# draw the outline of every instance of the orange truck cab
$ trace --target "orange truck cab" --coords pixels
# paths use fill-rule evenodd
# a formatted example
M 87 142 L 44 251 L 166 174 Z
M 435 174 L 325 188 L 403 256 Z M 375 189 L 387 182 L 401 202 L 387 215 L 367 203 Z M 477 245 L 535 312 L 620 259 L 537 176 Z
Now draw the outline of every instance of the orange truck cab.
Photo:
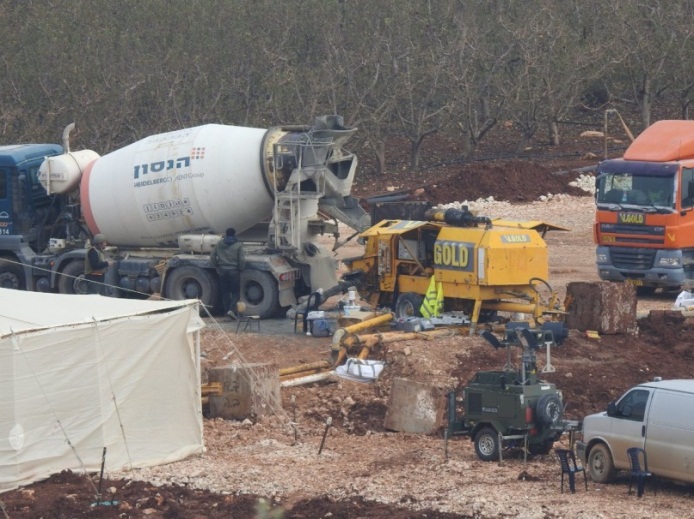
M 596 219 L 594 225 L 594 240 L 597 245 L 596 256 L 598 272 L 601 280 L 624 281 L 634 284 L 640 292 L 651 292 L 657 288 L 676 289 L 694 280 L 694 121 L 676 120 L 663 120 L 653 124 L 635 139 L 622 158 L 606 160 L 599 164 L 596 182 Z

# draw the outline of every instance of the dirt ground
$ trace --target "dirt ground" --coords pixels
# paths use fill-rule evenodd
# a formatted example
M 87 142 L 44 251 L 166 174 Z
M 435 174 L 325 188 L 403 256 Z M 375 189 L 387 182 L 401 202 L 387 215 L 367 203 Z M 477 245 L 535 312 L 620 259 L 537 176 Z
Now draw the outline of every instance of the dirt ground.
M 468 438 L 450 440 L 446 458 L 441 431 L 431 435 L 402 434 L 384 429 L 384 418 L 394 377 L 428 383 L 444 393 L 465 384 L 478 369 L 500 369 L 506 361 L 505 352 L 496 351 L 479 338 L 458 334 L 432 341 L 420 340 L 389 343 L 371 352 L 370 358 L 385 360 L 386 368 L 376 383 L 364 384 L 337 378 L 303 386 L 283 388 L 278 414 L 244 422 L 205 418 L 205 454 L 165 466 L 107 475 L 97 502 L 98 475 L 58 474 L 40 483 L 0 495 L 0 518 L 137 517 L 188 518 L 218 517 L 261 518 L 554 518 L 689 517 L 692 509 L 692 485 L 660 482 L 656 496 L 648 489 L 644 499 L 627 495 L 628 479 L 622 475 L 615 484 L 599 485 L 589 482 L 587 492 L 579 476 L 576 494 L 560 493 L 560 469 L 553 455 L 529 457 L 526 463 L 519 451 L 506 452 L 503 464 L 480 462 Z M 512 161 L 450 166 L 425 170 L 424 178 L 403 172 L 377 180 L 365 174 L 356 191 L 363 198 L 381 193 L 406 191 L 436 203 L 493 198 L 475 203 L 488 216 L 543 220 L 570 228 L 570 232 L 553 232 L 546 237 L 550 252 L 550 282 L 562 295 L 570 281 L 597 281 L 591 231 L 594 206 L 590 194 L 569 185 L 579 174 L 555 172 L 596 165 L 595 157 L 582 158 L 602 143 L 572 141 L 565 156 L 542 161 Z M 694 378 L 693 320 L 669 311 L 676 294 L 658 294 L 638 300 L 640 318 L 637 333 L 590 338 L 573 329 L 562 345 L 552 349 L 551 363 L 557 370 L 541 376 L 556 385 L 563 391 L 567 418 L 576 419 L 601 410 L 631 386 L 654 378 Z M 331 339 L 294 334 L 292 321 L 261 324 L 261 333 L 235 333 L 235 324 L 208 318 L 202 337 L 205 368 L 239 362 L 271 362 L 281 368 L 328 359 Z M 338 252 L 338 257 L 354 256 L 357 244 Z M 538 355 L 539 368 L 547 366 L 544 353 Z M 558 195 L 539 202 L 546 194 Z M 559 444 L 569 445 L 564 436 Z

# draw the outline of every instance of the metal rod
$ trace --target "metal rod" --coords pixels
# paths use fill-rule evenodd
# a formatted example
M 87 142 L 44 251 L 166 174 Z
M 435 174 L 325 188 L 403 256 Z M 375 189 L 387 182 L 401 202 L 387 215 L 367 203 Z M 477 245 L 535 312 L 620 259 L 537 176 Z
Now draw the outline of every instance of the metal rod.
M 447 461 L 449 457 L 448 454 L 448 448 L 449 430 L 447 426 L 444 430 L 444 460 Z
M 326 421 L 326 426 L 323 435 L 322 439 L 318 453 L 318 455 L 320 455 L 323 449 L 324 445 L 327 435 L 329 429 L 332 423 L 332 417 L 328 417 Z
M 103 449 L 101 466 L 98 486 L 97 493 L 97 504 L 99 504 L 101 500 L 101 492 L 105 462 L 107 449 L 106 445 Z
M 297 396 L 293 395 L 291 397 L 291 401 L 293 413 L 293 417 L 294 443 L 298 443 L 298 431 L 296 425 L 296 397 Z

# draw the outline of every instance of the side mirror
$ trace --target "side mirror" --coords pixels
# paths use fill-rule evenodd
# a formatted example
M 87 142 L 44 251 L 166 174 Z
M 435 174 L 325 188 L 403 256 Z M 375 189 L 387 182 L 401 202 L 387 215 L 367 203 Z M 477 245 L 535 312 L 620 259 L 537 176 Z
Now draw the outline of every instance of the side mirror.
M 617 414 L 616 410 L 616 406 L 615 402 L 610 402 L 607 407 L 607 415 L 610 416 L 614 416 Z

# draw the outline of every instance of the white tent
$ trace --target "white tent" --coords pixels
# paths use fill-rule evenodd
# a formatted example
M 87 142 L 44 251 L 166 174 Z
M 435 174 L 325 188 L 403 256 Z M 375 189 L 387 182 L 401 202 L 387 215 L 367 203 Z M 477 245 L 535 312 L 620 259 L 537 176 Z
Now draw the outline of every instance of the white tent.
M 199 358 L 199 330 L 205 325 L 198 315 L 198 301 L 136 301 L 97 296 L 45 294 L 0 289 L 0 493 L 30 483 L 67 469 L 78 472 L 99 470 L 106 447 L 106 470 L 121 470 L 172 462 L 203 451 Z

